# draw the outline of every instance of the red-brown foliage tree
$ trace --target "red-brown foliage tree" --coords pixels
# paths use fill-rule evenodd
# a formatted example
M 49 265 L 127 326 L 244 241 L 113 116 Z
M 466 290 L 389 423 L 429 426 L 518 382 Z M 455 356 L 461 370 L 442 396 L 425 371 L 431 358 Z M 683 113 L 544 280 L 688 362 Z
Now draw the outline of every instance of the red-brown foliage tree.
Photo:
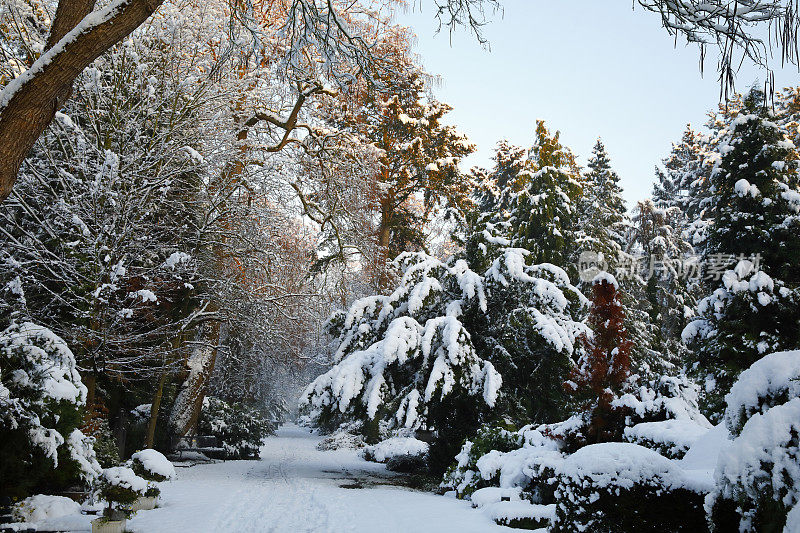
M 626 415 L 624 409 L 614 406 L 613 401 L 623 390 L 630 375 L 630 354 L 633 343 L 628 338 L 628 333 L 624 325 L 624 310 L 619 298 L 617 283 L 612 276 L 605 274 L 596 277 L 593 284 L 592 304 L 588 322 L 594 333 L 593 338 L 583 337 L 585 352 L 574 369 L 566 386 L 581 404 L 586 424 L 576 444 L 580 445 L 621 440 Z

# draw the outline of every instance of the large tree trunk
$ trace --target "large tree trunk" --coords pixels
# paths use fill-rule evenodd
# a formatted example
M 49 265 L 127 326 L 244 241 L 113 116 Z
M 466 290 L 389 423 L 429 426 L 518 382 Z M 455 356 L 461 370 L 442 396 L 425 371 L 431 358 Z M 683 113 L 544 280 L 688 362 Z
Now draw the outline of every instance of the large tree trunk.
M 200 415 L 208 384 L 213 373 L 220 336 L 220 321 L 212 321 L 201 324 L 198 330 L 196 345 L 192 350 L 186 361 L 187 375 L 175 401 L 170 418 L 170 431 L 172 436 L 177 439 L 186 436 L 195 426 Z
M 94 0 L 60 0 L 47 45 L 48 49 L 30 68 L 8 84 L 0 93 L 0 202 L 4 201 L 10 193 L 21 165 L 33 145 L 55 116 L 56 112 L 70 95 L 73 81 L 87 66 L 138 27 L 162 4 L 164 0 L 117 0 L 107 7 L 93 12 Z

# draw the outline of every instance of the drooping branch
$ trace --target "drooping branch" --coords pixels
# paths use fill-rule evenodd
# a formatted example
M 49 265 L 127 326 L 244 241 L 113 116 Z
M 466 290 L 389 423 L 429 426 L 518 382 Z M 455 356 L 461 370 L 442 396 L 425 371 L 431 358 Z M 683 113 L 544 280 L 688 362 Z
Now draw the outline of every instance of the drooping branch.
M 721 84 L 721 96 L 726 99 L 734 84 L 736 71 L 741 63 L 735 57 L 737 53 L 766 69 L 771 77 L 770 60 L 773 56 L 773 48 L 779 48 L 782 63 L 798 64 L 798 33 L 800 29 L 799 0 L 636 0 L 646 10 L 659 14 L 663 26 L 671 36 L 684 36 L 688 42 L 699 44 L 701 51 L 701 69 L 706 50 L 709 45 L 718 47 L 720 55 L 718 66 Z

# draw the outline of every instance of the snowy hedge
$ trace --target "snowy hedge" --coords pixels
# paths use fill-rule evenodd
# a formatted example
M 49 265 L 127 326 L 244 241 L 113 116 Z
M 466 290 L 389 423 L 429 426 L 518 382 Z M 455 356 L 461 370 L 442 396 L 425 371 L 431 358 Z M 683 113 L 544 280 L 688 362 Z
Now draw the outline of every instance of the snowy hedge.
M 412 437 L 391 437 L 375 445 L 367 446 L 364 450 L 363 454 L 366 460 L 384 463 L 395 457 L 404 456 L 423 456 L 427 454 L 429 447 L 428 443 L 422 441 Z
M 770 353 L 754 363 L 741 373 L 726 397 L 725 425 L 733 440 L 721 449 L 715 473 L 716 488 L 708 497 L 707 510 L 715 531 L 737 530 L 742 532 L 773 531 L 794 532 L 791 525 L 800 499 L 800 350 Z
M 557 468 L 556 515 L 551 532 L 582 532 L 586 531 L 614 533 L 621 531 L 651 531 L 668 532 L 705 530 L 704 494 L 690 483 L 681 469 L 674 463 L 656 452 L 632 443 L 601 443 L 587 446 L 567 457 Z
M 624 429 L 624 440 L 658 451 L 662 455 L 671 459 L 681 459 L 695 442 L 709 431 L 709 427 L 690 420 L 672 420 L 641 423 Z
M 12 517 L 17 522 L 35 523 L 68 515 L 75 515 L 80 513 L 81 505 L 68 497 L 40 494 L 38 494 L 27 498 L 14 505 L 12 509 Z
M 13 323 L 0 334 L 0 479 L 14 479 L 14 484 L 4 483 L 0 487 L 0 496 L 24 496 L 29 489 L 57 490 L 76 483 L 92 481 L 101 471 L 93 449 L 93 439 L 85 436 L 78 430 L 87 392 L 76 369 L 75 357 L 62 339 L 46 328 L 29 322 Z
M 526 427 L 514 433 L 500 428 L 483 428 L 473 441 L 467 441 L 443 481 L 442 486 L 455 490 L 459 497 L 473 497 L 480 489 L 496 487 L 505 490 L 523 491 L 525 497 L 532 502 L 539 504 L 551 504 L 554 500 L 554 471 L 565 455 L 560 451 L 561 443 L 557 440 L 544 436 L 538 428 Z

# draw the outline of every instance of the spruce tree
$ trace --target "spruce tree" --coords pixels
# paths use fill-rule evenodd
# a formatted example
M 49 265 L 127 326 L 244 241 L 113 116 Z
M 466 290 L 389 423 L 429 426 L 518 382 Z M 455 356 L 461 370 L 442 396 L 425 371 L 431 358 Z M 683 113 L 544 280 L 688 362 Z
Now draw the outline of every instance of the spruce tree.
M 697 278 L 688 268 L 692 266 L 690 255 L 693 248 L 681 237 L 685 224 L 682 211 L 677 207 L 658 208 L 650 199 L 638 202 L 633 217 L 633 224 L 630 236 L 632 245 L 644 256 L 643 275 L 644 284 L 643 289 L 647 304 L 648 321 L 652 326 L 652 347 L 659 355 L 660 371 L 679 363 L 683 351 L 681 334 L 696 304 L 695 289 Z
M 625 246 L 626 236 L 629 224 L 626 213 L 625 203 L 622 197 L 622 189 L 619 184 L 620 178 L 611 167 L 610 159 L 601 140 L 598 139 L 593 150 L 593 154 L 588 163 L 589 172 L 585 174 L 583 192 L 580 203 L 580 228 L 581 234 L 578 253 L 585 251 L 602 254 L 612 272 L 617 264 L 621 253 Z
M 715 268 L 721 271 L 727 263 L 734 267 L 715 279 L 707 280 L 711 294 L 698 304 L 698 318 L 687 326 L 683 335 L 695 355 L 693 369 L 706 385 L 706 406 L 712 418 L 718 418 L 722 409 L 722 398 L 739 373 L 768 352 L 800 346 L 800 265 L 797 260 L 800 255 L 800 192 L 797 173 L 798 155 L 784 128 L 775 123 L 765 106 L 763 93 L 753 89 L 744 102 L 742 112 L 729 122 L 727 138 L 719 145 L 720 160 L 712 175 L 713 194 L 713 223 L 710 228 L 705 259 L 707 269 Z
M 510 186 L 510 240 L 512 246 L 529 250 L 533 263 L 550 263 L 569 268 L 572 256 L 577 248 L 578 234 L 577 204 L 582 193 L 581 174 L 573 153 L 559 142 L 559 132 L 551 133 L 542 121 L 538 121 L 535 140 L 527 164 Z

